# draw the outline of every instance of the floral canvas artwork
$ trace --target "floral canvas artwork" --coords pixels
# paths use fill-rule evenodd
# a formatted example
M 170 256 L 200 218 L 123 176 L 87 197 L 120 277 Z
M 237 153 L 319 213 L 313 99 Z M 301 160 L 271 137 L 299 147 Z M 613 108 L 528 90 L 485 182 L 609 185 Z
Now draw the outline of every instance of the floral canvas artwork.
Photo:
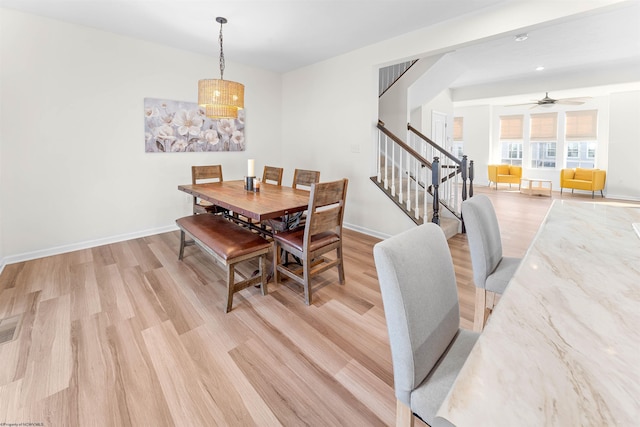
M 244 110 L 239 110 L 237 119 L 211 119 L 206 117 L 204 109 L 196 103 L 145 98 L 144 102 L 145 128 L 145 152 L 200 152 L 223 151 L 245 151 L 244 129 L 245 115 Z

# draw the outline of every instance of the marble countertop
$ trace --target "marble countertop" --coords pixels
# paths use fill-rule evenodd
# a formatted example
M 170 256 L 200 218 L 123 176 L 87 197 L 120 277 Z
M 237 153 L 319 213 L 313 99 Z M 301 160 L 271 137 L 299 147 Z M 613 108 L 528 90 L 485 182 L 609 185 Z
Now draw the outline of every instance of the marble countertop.
M 633 230 L 632 223 L 640 222 L 640 205 L 610 202 L 587 203 L 556 200 L 521 263 L 438 414 L 458 426 L 637 426 L 640 422 L 640 239 Z

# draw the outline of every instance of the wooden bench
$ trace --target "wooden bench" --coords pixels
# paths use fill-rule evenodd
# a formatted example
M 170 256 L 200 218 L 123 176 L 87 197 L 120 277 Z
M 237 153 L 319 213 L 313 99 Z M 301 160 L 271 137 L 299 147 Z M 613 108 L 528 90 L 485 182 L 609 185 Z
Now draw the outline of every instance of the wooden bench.
M 208 214 L 199 214 L 181 218 L 175 221 L 181 231 L 179 260 L 183 259 L 185 246 L 196 244 L 226 268 L 227 276 L 227 299 L 226 312 L 231 311 L 233 300 L 233 294 L 252 285 L 260 284 L 262 295 L 268 294 L 266 279 L 266 256 L 271 246 L 271 242 L 245 228 L 234 223 L 218 215 Z M 235 283 L 235 265 L 241 262 L 255 258 L 259 256 L 259 272 L 257 276 L 248 278 Z M 185 241 L 185 235 L 189 235 L 192 241 Z

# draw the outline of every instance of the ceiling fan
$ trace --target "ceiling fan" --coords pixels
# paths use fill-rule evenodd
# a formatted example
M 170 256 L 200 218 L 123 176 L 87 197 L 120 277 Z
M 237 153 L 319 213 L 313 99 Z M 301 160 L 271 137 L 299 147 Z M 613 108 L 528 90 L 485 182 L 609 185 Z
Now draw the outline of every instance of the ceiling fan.
M 554 99 L 548 96 L 548 92 L 546 92 L 544 97 L 539 100 L 533 100 L 533 102 L 521 104 L 508 105 L 511 106 L 515 106 L 534 105 L 530 108 L 535 108 L 539 106 L 546 107 L 550 107 L 556 104 L 569 105 L 579 105 L 583 104 L 592 97 L 579 97 L 558 99 Z

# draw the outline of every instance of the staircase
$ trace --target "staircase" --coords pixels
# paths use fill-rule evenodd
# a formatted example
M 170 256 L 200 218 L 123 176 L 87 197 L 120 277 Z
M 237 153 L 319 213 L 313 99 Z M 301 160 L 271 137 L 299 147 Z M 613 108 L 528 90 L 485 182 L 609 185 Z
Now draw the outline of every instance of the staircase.
M 398 207 L 418 225 L 427 222 L 439 223 L 448 239 L 464 229 L 461 212 L 461 204 L 467 197 L 467 187 L 471 197 L 473 193 L 473 160 L 468 163 L 465 155 L 462 160 L 458 159 L 415 129 L 409 124 L 410 141 L 406 143 L 384 127 L 384 123 L 379 122 L 377 126 L 379 131 L 378 148 L 379 161 L 376 175 L 370 178 Z M 429 161 L 426 157 L 434 159 Z

